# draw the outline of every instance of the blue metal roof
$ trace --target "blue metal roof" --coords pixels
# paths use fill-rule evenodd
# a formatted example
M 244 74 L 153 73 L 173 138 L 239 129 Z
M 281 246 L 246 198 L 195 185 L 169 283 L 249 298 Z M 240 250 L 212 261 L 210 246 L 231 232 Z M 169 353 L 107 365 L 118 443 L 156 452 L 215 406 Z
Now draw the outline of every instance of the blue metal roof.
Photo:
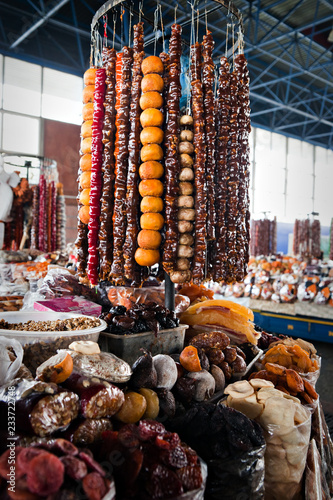
M 234 5 L 242 12 L 245 37 L 245 53 L 248 59 L 251 81 L 250 87 L 253 125 L 333 149 L 333 3 L 329 0 L 235 0 Z M 89 64 L 90 46 L 90 25 L 93 15 L 104 2 L 98 0 L 13 0 L 9 2 L 0 1 L 0 53 L 78 75 L 82 74 Z M 236 19 L 211 0 L 201 0 L 194 6 L 200 13 L 198 28 L 200 37 L 207 25 L 214 35 L 217 59 L 225 51 L 226 27 Z M 165 33 L 174 21 L 176 4 L 177 21 L 184 24 L 184 36 L 190 38 L 191 7 L 187 1 L 159 0 L 162 8 Z M 153 23 L 156 1 L 145 0 L 143 4 L 144 15 L 152 21 L 145 23 L 145 31 L 149 41 L 146 47 L 147 53 L 154 49 Z M 117 49 L 128 39 L 129 14 L 126 10 L 121 26 L 118 15 L 117 34 L 115 44 Z M 139 1 L 127 2 L 133 13 L 132 24 L 137 21 L 136 16 L 139 10 Z M 162 50 L 161 38 L 158 42 L 157 52 Z M 113 23 L 109 18 L 109 34 Z

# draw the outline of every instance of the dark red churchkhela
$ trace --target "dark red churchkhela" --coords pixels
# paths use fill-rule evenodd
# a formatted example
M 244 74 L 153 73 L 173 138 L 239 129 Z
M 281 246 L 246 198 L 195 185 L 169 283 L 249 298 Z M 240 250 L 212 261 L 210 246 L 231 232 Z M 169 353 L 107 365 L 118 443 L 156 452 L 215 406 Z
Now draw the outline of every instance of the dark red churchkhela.
M 165 240 L 163 250 L 163 268 L 168 273 L 172 272 L 175 268 L 177 256 L 178 236 L 178 227 L 177 222 L 178 208 L 177 204 L 178 196 L 178 180 L 180 169 L 180 165 L 178 156 L 180 107 L 181 89 L 180 79 L 181 67 L 180 61 L 181 55 L 181 25 L 173 24 L 171 28 L 171 35 L 169 45 L 170 68 L 169 71 L 169 84 L 167 97 L 165 103 L 167 114 L 166 118 L 165 139 L 165 224 L 166 227 Z
M 104 114 L 105 80 L 106 74 L 104 68 L 98 68 L 96 72 L 94 96 L 94 106 L 92 130 L 91 184 L 89 213 L 88 234 L 88 248 L 89 254 L 87 274 L 91 285 L 97 285 L 98 281 L 98 268 L 99 264 L 98 245 L 99 222 L 100 212 L 100 203 L 102 184 L 102 179 L 101 174 L 103 146 L 102 142 Z
M 244 54 L 238 54 L 235 58 L 234 70 L 238 83 L 238 104 L 239 108 L 238 119 L 239 132 L 238 135 L 239 147 L 238 151 L 239 165 L 238 208 L 237 239 L 236 248 L 237 246 L 237 260 L 236 281 L 242 281 L 247 271 L 246 267 L 249 257 L 249 198 L 248 194 L 249 184 L 249 133 L 251 129 L 250 122 L 249 91 L 249 80 L 247 64 Z
M 128 145 L 129 154 L 128 159 L 127 185 L 126 200 L 127 226 L 123 251 L 124 253 L 124 274 L 127 279 L 140 285 L 140 280 L 139 269 L 135 261 L 134 257 L 137 246 L 137 237 L 139 230 L 139 215 L 140 211 L 138 185 L 138 180 L 139 176 L 138 172 L 140 153 L 140 106 L 141 84 L 142 79 L 141 66 L 144 57 L 143 44 L 143 22 L 134 26 L 132 79 L 130 111 L 130 129 Z
M 112 233 L 112 222 L 114 195 L 114 171 L 115 163 L 114 152 L 115 130 L 115 116 L 116 112 L 115 108 L 116 88 L 116 51 L 112 48 L 106 47 L 103 52 L 103 60 L 106 72 L 106 87 L 104 107 L 105 109 L 105 115 L 102 141 L 104 145 L 102 170 L 103 176 L 103 185 L 101 201 L 101 208 L 99 238 L 100 278 L 103 280 L 107 279 L 111 270 L 112 254 L 112 239 L 110 236 Z
M 239 149 L 238 136 L 238 81 L 234 72 L 230 77 L 230 112 L 229 119 L 230 125 L 229 138 L 227 150 L 228 178 L 228 195 L 227 218 L 227 239 L 228 261 L 227 282 L 235 281 L 236 268 L 238 256 L 236 246 L 238 215 L 238 198 L 239 176 L 239 171 L 238 166 L 239 162 L 238 153 Z
M 212 56 L 214 45 L 212 34 L 208 31 L 203 38 L 203 64 L 202 68 L 204 99 L 205 123 L 205 133 L 207 149 L 206 153 L 206 172 L 207 194 L 207 237 L 208 241 L 215 239 L 216 211 L 215 213 L 215 140 L 216 134 L 214 108 L 215 106 L 214 89 L 215 77 L 215 67 Z
M 32 187 L 33 193 L 32 214 L 31 238 L 31 240 L 30 245 L 32 249 L 37 249 L 38 247 L 38 232 L 39 210 L 39 189 L 38 185 Z
M 206 249 L 206 224 L 207 208 L 206 175 L 205 169 L 206 157 L 205 127 L 204 120 L 203 86 L 201 79 L 201 45 L 197 43 L 191 46 L 191 65 L 190 69 L 191 75 L 191 86 L 192 110 L 194 125 L 194 137 L 193 141 L 195 154 L 194 170 L 195 178 L 195 238 L 194 255 L 192 267 L 192 275 L 194 283 L 198 284 L 202 283 L 205 277 Z
M 216 175 L 215 179 L 216 191 L 216 218 L 217 222 L 216 227 L 216 236 L 213 266 L 213 280 L 220 281 L 226 279 L 227 259 L 227 253 L 226 242 L 227 234 L 226 215 L 228 199 L 227 181 L 228 177 L 227 158 L 227 147 L 229 135 L 230 85 L 229 63 L 226 57 L 222 57 L 220 62 L 216 109 L 216 125 L 217 129 L 216 142 Z
M 129 119 L 131 88 L 131 71 L 133 58 L 132 55 L 132 49 L 124 46 L 122 54 L 121 76 L 117 90 L 117 94 L 116 107 L 117 111 L 116 120 L 116 132 L 115 155 L 116 162 L 115 167 L 115 189 L 113 219 L 113 260 L 111 268 L 111 277 L 115 284 L 122 284 L 124 281 L 124 263 L 123 248 L 125 239 L 126 227 L 126 193 L 128 152 L 129 128 Z

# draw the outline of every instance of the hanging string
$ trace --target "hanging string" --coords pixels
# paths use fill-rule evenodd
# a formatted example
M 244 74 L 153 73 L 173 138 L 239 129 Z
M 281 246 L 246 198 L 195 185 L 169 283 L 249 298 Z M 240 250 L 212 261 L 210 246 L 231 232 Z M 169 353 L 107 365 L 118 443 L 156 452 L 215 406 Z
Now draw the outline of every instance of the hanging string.
M 196 40 L 198 44 L 199 41 L 199 8 L 197 11 L 197 33 Z
M 115 40 L 116 24 L 117 16 L 117 12 L 116 10 L 113 16 L 113 48 L 114 50 Z
M 141 19 L 143 15 L 143 0 L 139 3 L 139 24 L 141 21 Z
M 232 47 L 233 63 L 233 70 L 234 68 L 234 23 L 232 23 Z
M 206 34 L 208 34 L 208 26 L 207 13 L 207 9 L 205 4 L 205 20 L 206 30 Z
M 159 5 L 160 15 L 161 29 L 162 33 L 163 47 L 163 52 L 165 52 L 165 45 L 164 28 L 162 12 L 162 8 L 160 3 Z
M 122 48 L 124 44 L 123 41 L 124 36 L 123 23 L 123 17 L 125 13 L 125 10 L 122 6 L 121 8 L 121 13 L 120 17 L 121 21 L 121 44 Z
M 177 21 L 177 15 L 178 3 L 177 1 L 176 6 L 174 12 L 174 22 L 176 25 Z
M 244 41 L 243 34 L 241 28 L 241 27 L 239 24 L 238 31 L 238 53 L 241 54 L 244 52 Z
M 156 55 L 157 38 L 158 20 L 158 14 L 159 12 L 158 5 L 154 12 L 154 25 L 153 29 L 154 35 L 154 55 Z
M 228 56 L 227 57 L 228 48 L 228 39 L 229 33 L 228 35 L 229 26 L 231 25 L 227 24 L 226 39 L 225 55 L 226 59 Z
M 191 20 L 190 39 L 189 56 L 188 61 L 187 82 L 187 90 L 186 88 L 187 94 L 187 114 L 191 114 L 190 105 L 190 99 L 191 77 L 190 69 L 191 65 L 191 48 L 194 43 L 195 32 L 194 23 L 194 6 L 189 0 L 188 3 L 191 7 Z
M 132 13 L 133 2 L 131 2 L 129 13 L 129 30 L 128 37 L 129 41 L 128 45 L 130 48 L 131 44 L 131 27 L 133 12 Z
M 108 21 L 108 17 L 106 13 L 104 16 L 103 14 L 103 26 L 104 30 L 103 35 L 103 48 L 106 47 L 107 47 L 107 33 Z

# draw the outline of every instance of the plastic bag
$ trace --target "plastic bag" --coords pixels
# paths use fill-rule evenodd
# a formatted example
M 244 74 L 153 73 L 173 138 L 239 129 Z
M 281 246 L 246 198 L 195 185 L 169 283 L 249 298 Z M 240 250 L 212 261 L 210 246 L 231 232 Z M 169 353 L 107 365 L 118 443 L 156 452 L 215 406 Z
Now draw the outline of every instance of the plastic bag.
M 112 305 L 113 306 L 122 305 L 129 309 L 133 306 L 134 303 L 143 303 L 151 301 L 158 303 L 160 305 L 164 306 L 165 302 L 165 294 L 164 287 L 160 286 L 160 287 L 139 288 L 121 287 L 111 287 L 107 289 L 108 298 Z M 185 311 L 190 306 L 190 300 L 187 296 L 176 294 L 175 297 L 175 311 L 177 315 Z
M 265 401 L 265 410 L 258 419 L 265 432 L 266 443 L 265 464 L 265 500 L 291 500 L 297 498 L 301 490 L 301 483 L 306 461 L 307 452 L 309 444 L 311 427 L 311 415 L 310 411 L 294 401 L 283 397 L 274 397 L 274 396 Z M 298 421 L 300 422 L 297 426 L 293 423 Z M 269 404 L 270 411 L 267 410 Z
M 22 346 L 19 341 L 0 336 L 0 386 L 5 384 L 10 381 L 14 379 L 21 366 L 23 357 L 23 350 Z M 13 348 L 16 358 L 15 360 L 10 359 L 8 348 Z
M 319 453 L 314 439 L 312 439 L 309 448 L 307 458 L 307 462 L 305 472 L 305 500 L 323 500 L 322 491 L 322 482 L 321 461 Z
M 50 268 L 45 277 L 37 282 L 37 289 L 32 292 L 33 293 L 24 299 L 23 310 L 33 310 L 33 303 L 40 300 L 49 299 L 53 299 L 59 297 L 75 295 L 83 297 L 101 305 L 110 305 L 104 291 L 98 287 L 92 289 L 87 286 L 80 283 L 79 278 L 68 270 L 64 268 Z
M 321 365 L 321 357 L 316 355 L 311 355 L 311 360 L 316 360 L 318 364 L 319 369 L 313 372 L 301 373 L 300 372 L 301 377 L 306 380 L 315 388 L 315 387 L 320 375 Z
M 208 475 L 205 494 L 205 499 L 244 500 L 258 500 L 264 498 L 264 464 L 265 442 L 262 429 L 258 424 L 237 411 L 219 404 L 203 403 L 194 405 L 185 413 L 168 422 L 167 427 L 179 433 L 181 439 L 188 443 L 208 465 Z
M 322 486 L 327 498 L 333 498 L 333 446 L 320 401 L 312 416 L 312 436 L 315 440 L 321 459 L 322 481 Z

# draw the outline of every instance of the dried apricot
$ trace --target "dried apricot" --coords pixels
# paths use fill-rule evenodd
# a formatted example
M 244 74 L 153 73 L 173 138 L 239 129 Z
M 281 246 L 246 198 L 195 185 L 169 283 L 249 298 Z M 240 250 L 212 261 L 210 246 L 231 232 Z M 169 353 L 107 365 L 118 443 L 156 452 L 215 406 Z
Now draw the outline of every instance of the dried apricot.
M 199 357 L 197 348 L 193 346 L 188 346 L 183 349 L 183 350 L 180 355 L 180 362 L 181 364 L 187 371 L 192 372 L 196 372 L 201 370 L 201 365 Z
M 163 201 L 160 197 L 154 196 L 144 196 L 142 200 L 140 206 L 141 212 L 145 213 L 148 212 L 161 212 L 163 209 Z

